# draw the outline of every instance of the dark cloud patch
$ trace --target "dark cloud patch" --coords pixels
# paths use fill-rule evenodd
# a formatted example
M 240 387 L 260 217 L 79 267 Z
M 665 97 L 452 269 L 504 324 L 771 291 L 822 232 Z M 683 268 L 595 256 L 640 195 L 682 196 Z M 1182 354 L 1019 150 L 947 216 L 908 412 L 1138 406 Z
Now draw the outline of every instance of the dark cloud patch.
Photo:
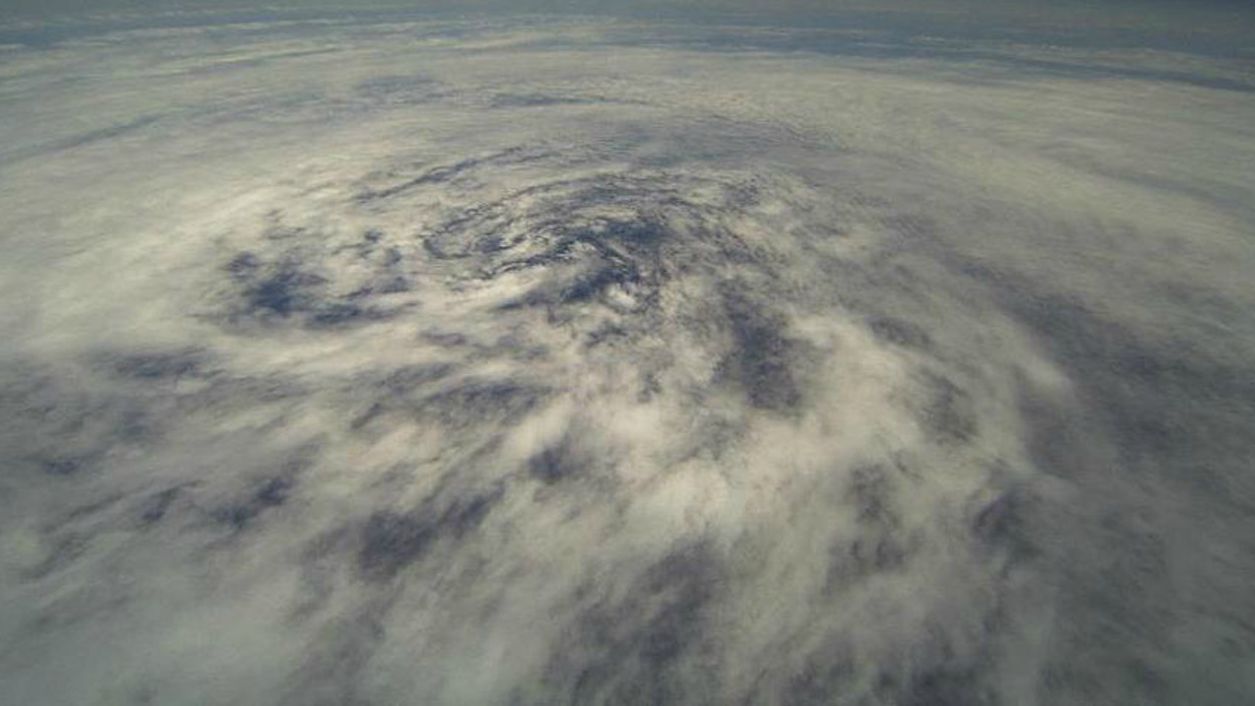
M 287 500 L 295 482 L 291 474 L 272 477 L 265 480 L 248 495 L 241 499 L 216 508 L 213 512 L 215 519 L 229 525 L 236 530 L 243 530 L 263 513 L 284 504 Z
M 311 312 L 307 324 L 312 328 L 334 328 L 355 323 L 362 323 L 387 318 L 385 314 L 348 302 L 333 302 L 322 306 Z
M 1244 431 L 1255 412 L 1255 369 L 1217 358 L 1187 341 L 1135 331 L 1117 321 L 1101 316 L 1080 300 L 1055 293 L 1011 273 L 982 266 L 968 266 L 964 271 L 995 287 L 1008 309 L 1041 337 L 1041 341 L 1065 369 L 1082 384 L 1084 428 L 1076 426 L 1077 420 L 1051 418 L 1050 412 L 1026 399 L 1025 408 L 1040 420 L 1039 432 L 1051 428 L 1056 443 L 1087 444 L 1084 440 L 1105 431 L 1118 443 L 1123 459 L 1192 483 L 1226 482 L 1227 478 L 1243 472 L 1235 461 L 1255 451 L 1255 438 Z M 1061 457 L 1065 450 L 1043 448 L 1043 462 Z M 1196 475 L 1203 458 L 1209 459 L 1210 473 Z M 1082 468 L 1091 463 L 1072 457 L 1072 462 Z
M 448 363 L 409 366 L 394 370 L 381 377 L 367 376 L 360 384 L 371 391 L 366 397 L 366 409 L 350 418 L 350 428 L 357 430 L 363 429 L 379 418 L 398 413 L 414 418 L 437 414 L 439 410 L 425 402 L 426 398 L 434 395 L 438 397 L 449 394 L 447 390 L 442 392 L 431 388 L 455 373 L 459 366 Z
M 6 420 L 0 432 L 3 462 L 12 473 L 29 473 L 36 477 L 99 482 L 120 458 L 132 457 L 158 445 L 171 424 L 169 413 L 178 403 L 167 385 L 154 385 L 155 377 L 122 378 L 113 365 L 126 357 L 94 352 L 77 355 L 63 367 L 52 368 L 33 362 L 10 368 L 24 370 L 20 383 L 10 382 L 0 394 L 0 414 Z M 162 372 L 165 362 L 142 361 L 142 375 Z M 134 385 L 118 385 L 119 381 L 134 382 Z
M 379 382 L 380 386 L 390 394 L 399 395 L 409 394 L 434 382 L 444 379 L 456 371 L 459 366 L 449 363 L 428 364 L 409 366 L 392 371 Z
M 920 418 L 925 429 L 937 440 L 943 443 L 968 443 L 978 431 L 975 412 L 971 409 L 971 402 L 965 390 L 950 380 L 940 376 L 930 374 L 923 377 L 927 398 L 920 410 Z
M 361 532 L 361 547 L 358 553 L 358 563 L 363 573 L 371 579 L 383 579 L 390 578 L 406 565 L 420 558 L 438 537 L 438 520 L 413 513 L 401 513 L 389 511 L 380 511 L 371 515 Z
M 993 691 L 982 683 L 980 676 L 985 670 L 981 666 L 960 664 L 934 667 L 912 675 L 908 684 L 900 690 L 900 702 L 904 706 L 992 706 L 998 702 Z M 884 690 L 892 692 L 894 688 L 890 686 Z
M 70 509 L 66 515 L 67 521 L 76 521 L 84 519 L 94 518 L 115 506 L 123 497 L 118 493 L 111 493 L 103 497 L 80 504 Z
M 249 313 L 264 315 L 275 315 L 282 318 L 286 318 L 300 311 L 309 309 L 312 305 L 312 297 L 311 290 L 327 281 L 319 275 L 302 271 L 295 263 L 282 263 L 273 271 L 263 276 L 248 286 L 244 293 Z
M 860 523 L 870 526 L 891 526 L 896 523 L 895 513 L 892 507 L 893 495 L 892 480 L 889 475 L 889 470 L 885 465 L 859 466 L 850 472 L 850 480 L 847 499 L 855 506 Z
M 520 269 L 582 267 L 576 280 L 551 292 L 539 290 L 520 295 L 511 306 L 550 305 L 568 300 L 579 302 L 591 300 L 612 283 L 630 285 L 646 298 L 666 279 L 668 270 L 681 264 L 662 257 L 663 248 L 672 242 L 671 255 L 689 258 L 678 241 L 695 238 L 697 234 L 684 235 L 671 223 L 703 224 L 718 216 L 718 210 L 683 195 L 686 188 L 716 188 L 729 207 L 745 207 L 745 188 L 718 182 L 708 183 L 672 174 L 642 173 L 546 182 L 514 192 L 506 197 L 460 210 L 428 229 L 422 242 L 430 257 L 443 261 L 476 257 L 479 277 L 494 278 Z M 729 247 L 723 254 L 738 262 L 752 262 L 742 247 Z M 725 236 L 713 232 L 704 233 L 714 242 Z
M 117 375 L 123 378 L 141 381 L 152 381 L 201 376 L 205 374 L 209 356 L 206 352 L 196 349 L 184 349 L 182 350 L 126 353 L 104 357 L 109 367 Z
M 442 516 L 441 523 L 443 530 L 450 533 L 455 537 L 460 537 L 478 528 L 491 510 L 503 498 L 504 490 L 501 486 L 466 497 L 460 498 L 451 503 Z
M 477 166 L 481 163 L 481 159 L 467 159 L 452 164 L 433 168 L 412 179 L 380 191 L 368 192 L 359 196 L 359 200 L 385 199 L 414 188 L 446 182 Z
M 419 413 L 424 416 L 432 416 L 449 425 L 459 427 L 468 427 L 487 422 L 499 423 L 519 419 L 522 415 L 535 409 L 550 393 L 547 389 L 538 385 L 519 382 L 471 379 L 461 383 L 449 389 L 425 397 Z
M 550 485 L 588 476 L 596 461 L 592 454 L 580 445 L 576 436 L 569 432 L 531 457 L 525 465 L 529 475 L 545 484 Z
M 493 153 L 464 159 L 448 164 L 425 168 L 416 176 L 382 188 L 365 188 L 354 199 L 359 203 L 363 203 L 392 198 L 415 189 L 443 184 L 457 179 L 475 169 L 486 166 L 515 165 L 541 159 L 547 156 L 544 152 L 518 147 L 513 147 Z
M 990 502 L 976 512 L 972 522 L 972 529 L 978 539 L 990 546 L 1005 548 L 1013 558 L 1032 558 L 1037 552 L 1032 533 L 1031 513 L 1037 509 L 1036 500 L 1023 488 L 1012 488 L 999 494 Z
M 878 526 L 864 530 L 852 540 L 840 542 L 831 549 L 825 590 L 838 592 L 870 577 L 893 571 L 904 566 L 918 540 L 898 533 L 891 527 Z
M 585 235 L 585 239 L 596 240 L 604 239 L 622 245 L 630 251 L 643 255 L 653 254 L 662 243 L 675 236 L 665 223 L 660 222 L 657 218 L 643 215 L 636 219 L 626 221 L 622 220 L 609 220 L 598 224 L 599 228 Z
M 874 316 L 868 318 L 867 322 L 874 335 L 879 339 L 892 344 L 908 348 L 928 350 L 931 345 L 931 338 L 925 330 L 917 325 L 905 320 L 889 316 Z
M 57 573 L 68 569 L 87 555 L 91 547 L 90 537 L 82 532 L 62 532 L 50 533 L 47 539 L 49 547 L 42 560 L 28 570 L 24 576 L 27 580 L 34 581 L 44 580 Z
M 857 510 L 858 530 L 854 535 L 839 537 L 829 549 L 826 591 L 837 592 L 844 590 L 871 576 L 897 570 L 904 566 L 919 544 L 919 538 L 911 535 L 902 525 L 896 498 L 900 490 L 895 487 L 900 481 L 895 478 L 891 468 L 884 465 L 859 466 L 852 471 L 845 499 Z
M 361 529 L 357 560 L 362 576 L 373 581 L 391 579 L 407 566 L 424 558 L 439 539 L 458 540 L 476 530 L 504 495 L 504 488 L 497 487 L 489 490 L 447 500 L 442 508 L 437 499 L 432 499 L 409 511 L 403 512 L 384 510 L 371 514 Z
M 81 456 L 55 456 L 40 460 L 40 465 L 45 473 L 55 476 L 66 477 L 76 475 L 91 467 L 91 457 Z
M 422 334 L 423 339 L 436 345 L 447 348 L 458 348 L 469 344 L 469 339 L 465 335 L 455 332 L 429 331 Z
M 251 252 L 246 251 L 237 254 L 225 265 L 224 269 L 235 277 L 247 277 L 253 274 L 260 267 L 262 263 L 259 257 L 255 254 Z
M 580 97 L 554 95 L 538 93 L 532 94 L 499 94 L 492 97 L 490 105 L 495 108 L 519 108 L 580 105 L 595 103 L 595 101 Z
M 227 318 L 236 325 L 248 322 L 269 326 L 293 325 L 318 330 L 336 329 L 386 320 L 396 315 L 399 310 L 396 305 L 376 304 L 376 298 L 385 295 L 408 291 L 409 283 L 403 275 L 391 271 L 399 261 L 384 259 L 377 288 L 369 285 L 344 293 L 335 292 L 337 283 L 317 271 L 318 263 L 307 263 L 292 255 L 281 255 L 270 263 L 249 251 L 234 257 L 225 267 L 237 284 L 238 298 Z
M 641 281 L 640 273 L 630 263 L 620 262 L 611 262 L 596 266 L 591 272 L 580 276 L 561 291 L 560 299 L 563 304 L 589 301 L 602 296 L 608 287 L 616 285 L 635 285 Z
M 1055 548 L 1063 575 L 1061 603 L 1069 613 L 1068 630 L 1059 637 L 1066 649 L 1088 657 L 1080 661 L 1060 657 L 1048 669 L 1063 671 L 1047 676 L 1049 692 L 1065 699 L 1158 701 L 1168 681 L 1159 651 L 1127 645 L 1173 645 L 1169 627 L 1180 609 L 1173 561 L 1195 565 L 1192 582 L 1215 582 L 1231 568 L 1191 559 L 1192 552 L 1173 552 L 1164 539 L 1164 526 L 1199 543 L 1218 546 L 1228 543 L 1228 532 L 1213 533 L 1210 522 L 1189 514 L 1178 514 L 1177 505 L 1161 505 L 1148 499 L 1142 490 L 1119 487 L 1116 479 L 1137 478 L 1137 489 L 1153 488 L 1221 515 L 1252 508 L 1246 481 L 1255 440 L 1246 430 L 1255 410 L 1255 380 L 1240 362 L 1224 360 L 1171 334 L 1178 329 L 1165 321 L 1155 328 L 1135 327 L 1101 313 L 1103 308 L 1003 269 L 979 266 L 963 270 L 995 290 L 1006 309 L 1032 332 L 1077 387 L 1076 401 L 1062 410 L 1027 392 L 1019 403 L 1028 426 L 1027 443 L 1037 467 L 1087 489 L 1078 495 L 1073 517 L 1087 512 L 1094 518 L 1076 544 L 1085 551 Z M 1034 528 L 1045 524 L 1040 512 L 1021 511 L 1013 502 L 1006 510 L 992 509 L 988 522 L 995 532 L 1006 529 L 1014 540 L 1018 518 L 1030 519 Z M 1229 599 L 1248 611 L 1253 604 L 1233 596 Z
M 798 362 L 798 343 L 787 334 L 787 324 L 781 315 L 770 310 L 765 302 L 758 301 L 745 292 L 730 286 L 725 289 L 723 298 L 726 320 L 732 344 L 719 366 L 719 376 L 734 383 L 742 389 L 750 404 L 755 408 L 777 412 L 793 412 L 803 403 L 803 394 L 794 373 Z
M 837 644 L 808 657 L 804 666 L 789 678 L 783 692 L 785 703 L 803 706 L 832 704 L 834 695 L 854 692 L 861 673 L 852 656 L 847 654 L 848 650 Z M 755 694 L 755 698 L 770 698 L 776 694 L 770 693 Z
M 12 163 L 57 152 L 95 145 L 99 143 L 132 136 L 145 130 L 160 121 L 163 116 L 157 115 L 148 115 L 104 128 L 71 135 L 52 140 L 46 143 L 26 148 L 6 151 L 6 161 Z
M 427 253 L 433 258 L 440 260 L 465 258 L 477 253 L 490 253 L 505 250 L 509 246 L 500 234 L 506 232 L 511 220 L 506 213 L 502 204 L 490 204 L 485 206 L 476 206 L 438 225 L 423 237 L 422 244 Z
M 707 641 L 706 624 L 709 609 L 719 596 L 723 577 L 717 557 L 709 547 L 700 544 L 674 550 L 644 571 L 619 601 L 605 598 L 596 601 L 582 614 L 569 638 L 570 649 L 556 654 L 546 674 L 566 695 L 564 703 L 704 703 L 708 695 L 694 688 L 703 677 L 690 671 L 695 665 L 683 663 Z M 713 666 L 714 652 L 693 661 Z
M 376 290 L 377 293 L 387 295 L 408 292 L 413 289 L 412 283 L 407 277 L 400 275 L 396 275 L 387 278 L 380 282 Z
M 182 491 L 181 487 L 176 486 L 152 493 L 143 499 L 138 508 L 138 518 L 143 525 L 153 525 L 164 519 Z
M 382 263 L 384 267 L 392 267 L 399 264 L 402 260 L 403 256 L 398 248 L 392 247 L 385 251 Z

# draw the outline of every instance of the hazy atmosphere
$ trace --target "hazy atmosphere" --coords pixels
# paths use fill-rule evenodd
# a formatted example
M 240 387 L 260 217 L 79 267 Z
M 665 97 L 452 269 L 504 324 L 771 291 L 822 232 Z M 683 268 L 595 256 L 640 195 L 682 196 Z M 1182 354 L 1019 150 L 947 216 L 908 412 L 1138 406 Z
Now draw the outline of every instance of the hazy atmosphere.
M 0 13 L 0 704 L 258 704 L 263 705 L 833 704 L 867 706 L 1216 705 L 1255 703 L 1255 11 L 1238 2 L 846 2 L 444 3 L 10 2 Z

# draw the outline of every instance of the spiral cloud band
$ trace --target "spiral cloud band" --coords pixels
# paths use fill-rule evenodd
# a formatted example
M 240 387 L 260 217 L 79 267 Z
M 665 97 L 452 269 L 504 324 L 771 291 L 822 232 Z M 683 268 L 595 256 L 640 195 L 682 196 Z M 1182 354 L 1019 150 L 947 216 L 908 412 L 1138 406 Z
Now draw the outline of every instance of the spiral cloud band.
M 891 37 L 874 32 L 663 26 L 608 20 L 342 21 L 235 24 L 121 31 L 0 53 L 0 353 L 0 701 L 35 704 L 1015 704 L 1240 703 L 1255 690 L 1255 573 L 1251 422 L 1255 419 L 1254 85 L 1247 67 L 1216 57 Z

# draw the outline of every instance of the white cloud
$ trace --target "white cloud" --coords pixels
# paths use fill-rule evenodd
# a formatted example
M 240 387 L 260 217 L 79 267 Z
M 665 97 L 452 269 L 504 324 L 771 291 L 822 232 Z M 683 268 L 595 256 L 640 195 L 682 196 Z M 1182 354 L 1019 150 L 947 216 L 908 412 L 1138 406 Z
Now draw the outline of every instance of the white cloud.
M 6 55 L 0 111 L 0 183 L 3 488 L 0 492 L 0 672 L 8 700 L 54 703 L 406 702 L 485 703 L 617 700 L 803 702 L 841 693 L 852 702 L 1114 703 L 1167 690 L 1208 702 L 1252 688 L 1240 658 L 1221 653 L 1240 628 L 1186 598 L 1194 595 L 1247 616 L 1243 463 L 1252 345 L 1249 230 L 1252 92 L 1215 80 L 1236 75 L 1226 61 L 1196 59 L 1187 76 L 1165 74 L 1163 54 L 1104 55 L 1106 74 L 1078 49 L 1046 68 L 1030 46 L 978 45 L 980 58 L 869 49 L 862 34 L 781 51 L 774 37 L 620 23 L 282 26 L 130 33 Z M 1219 677 L 1200 685 L 1191 655 L 1206 655 Z

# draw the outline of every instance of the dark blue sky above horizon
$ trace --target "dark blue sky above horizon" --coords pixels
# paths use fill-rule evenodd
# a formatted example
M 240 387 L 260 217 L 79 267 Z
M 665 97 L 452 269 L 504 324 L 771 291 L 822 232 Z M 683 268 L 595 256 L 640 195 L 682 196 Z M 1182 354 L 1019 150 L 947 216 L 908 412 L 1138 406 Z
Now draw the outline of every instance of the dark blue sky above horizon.
M 556 15 L 592 16 L 664 22 L 720 23 L 816 29 L 867 29 L 885 31 L 904 37 L 928 36 L 1114 48 L 1139 47 L 1179 50 L 1208 55 L 1255 58 L 1255 3 L 1239 0 L 1061 0 L 1049 3 L 1017 0 L 783 0 L 766 5 L 748 0 L 393 0 L 265 0 L 7 0 L 0 4 L 0 44 L 48 45 L 68 38 L 118 29 L 294 19 L 419 17 L 505 19 L 518 16 Z
M 742 17 L 788 24 L 852 14 L 890 14 L 923 15 L 972 23 L 989 22 L 1049 26 L 1067 25 L 1157 29 L 1181 28 L 1182 22 L 1210 31 L 1242 31 L 1255 19 L 1255 4 L 1239 0 L 1062 0 L 1048 3 L 1019 0 L 785 0 L 767 5 L 746 0 L 366 0 L 357 3 L 344 0 L 66 0 L 8 0 L 0 6 L 0 17 L 40 18 L 129 13 L 214 12 L 222 11 L 268 13 L 347 11 L 412 11 L 427 12 L 596 14 L 727 19 Z

